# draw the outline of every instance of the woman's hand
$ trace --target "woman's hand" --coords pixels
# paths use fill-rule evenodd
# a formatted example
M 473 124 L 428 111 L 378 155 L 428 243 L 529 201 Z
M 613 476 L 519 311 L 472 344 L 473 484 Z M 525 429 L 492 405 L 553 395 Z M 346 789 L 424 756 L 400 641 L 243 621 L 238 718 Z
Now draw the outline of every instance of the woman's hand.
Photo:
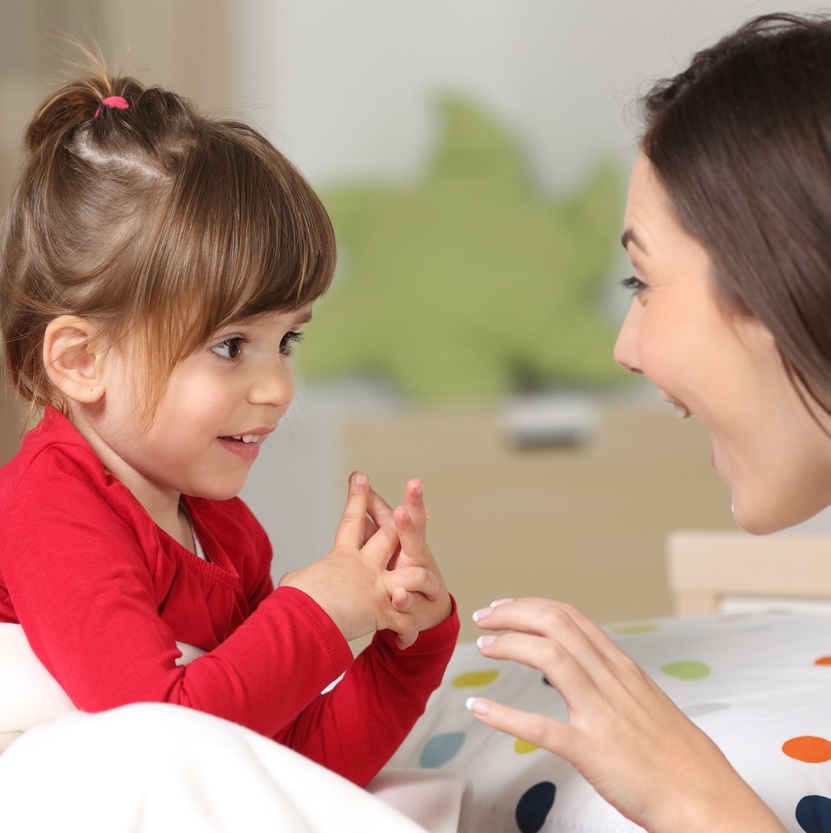
M 545 749 L 569 761 L 603 797 L 634 822 L 654 833 L 715 833 L 719 831 L 785 831 L 773 814 L 735 771 L 712 740 L 696 727 L 643 671 L 595 624 L 572 606 L 541 599 L 503 600 L 473 614 L 479 628 L 509 632 L 479 637 L 480 652 L 489 658 L 514 660 L 539 670 L 567 702 L 567 722 L 520 710 L 482 698 L 472 698 L 467 704 L 473 714 L 486 724 Z

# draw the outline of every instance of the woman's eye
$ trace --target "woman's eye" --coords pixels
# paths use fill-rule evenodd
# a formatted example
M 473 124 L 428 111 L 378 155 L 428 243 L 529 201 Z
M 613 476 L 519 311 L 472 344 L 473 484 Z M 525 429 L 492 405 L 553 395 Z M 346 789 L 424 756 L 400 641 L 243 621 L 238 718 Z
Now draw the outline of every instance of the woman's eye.
M 212 352 L 223 359 L 231 361 L 237 360 L 241 355 L 244 342 L 243 337 L 235 336 L 224 340 L 211 348 Z
M 297 332 L 291 331 L 286 333 L 280 344 L 280 354 L 287 356 L 291 356 L 294 351 L 294 347 L 302 340 L 303 334 L 302 332 Z
M 626 289 L 631 291 L 635 296 L 646 289 L 646 285 L 641 280 L 634 276 L 630 276 L 621 281 L 621 285 Z

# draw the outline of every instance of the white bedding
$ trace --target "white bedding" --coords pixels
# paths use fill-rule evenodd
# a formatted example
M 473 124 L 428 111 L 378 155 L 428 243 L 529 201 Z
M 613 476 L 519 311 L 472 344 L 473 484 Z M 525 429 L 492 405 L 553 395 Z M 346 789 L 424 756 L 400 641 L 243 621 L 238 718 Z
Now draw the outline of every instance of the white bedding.
M 733 764 L 793 833 L 831 833 L 831 617 L 811 614 L 788 614 L 775 612 L 665 619 L 608 627 L 614 639 L 634 657 L 700 727 L 717 741 Z M 562 699 L 535 670 L 482 658 L 474 645 L 459 645 L 440 689 L 435 692 L 426 713 L 392 760 L 392 767 L 423 767 L 436 772 L 463 774 L 471 787 L 465 833 L 584 831 L 611 833 L 642 830 L 615 812 L 566 762 L 481 726 L 462 706 L 469 696 L 480 694 L 527 709 L 564 718 L 566 713 Z
M 97 716 L 78 714 L 16 635 L 0 624 L 0 732 L 21 732 L 59 712 L 65 716 L 25 735 L 0 757 L 0 803 L 5 819 L 17 811 L 15 831 L 57 829 L 90 833 L 160 833 L 173 804 L 190 819 L 178 818 L 175 830 L 238 831 L 277 829 L 291 833 L 316 833 L 323 830 L 407 833 L 423 829 L 441 833 L 529 833 L 577 830 L 610 833 L 639 830 L 613 810 L 563 761 L 484 727 L 463 708 L 467 697 L 480 693 L 540 712 L 564 716 L 562 700 L 537 672 L 520 666 L 485 660 L 472 644 L 458 646 L 443 683 L 404 745 L 370 788 L 380 801 L 277 745 L 235 725 L 177 707 L 140 705 Z M 803 614 L 751 613 L 632 623 L 608 628 L 612 635 L 719 744 L 736 767 L 794 833 L 831 832 L 831 617 Z M 44 783 L 61 787 L 59 803 L 44 802 Z M 149 748 L 163 747 L 163 766 L 153 765 Z M 96 794 L 96 818 L 81 809 L 87 805 Z M 51 828 L 42 815 L 56 812 Z M 82 781 L 66 776 L 81 772 Z

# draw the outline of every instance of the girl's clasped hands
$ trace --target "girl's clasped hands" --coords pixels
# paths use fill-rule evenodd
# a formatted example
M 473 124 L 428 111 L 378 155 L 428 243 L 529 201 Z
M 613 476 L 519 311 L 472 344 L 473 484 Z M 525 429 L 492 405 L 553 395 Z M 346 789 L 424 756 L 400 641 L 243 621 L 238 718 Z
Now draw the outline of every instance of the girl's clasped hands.
M 452 601 L 426 539 L 427 510 L 423 500 L 423 486 L 421 480 L 410 480 L 405 488 L 404 504 L 394 509 L 370 486 L 366 474 L 356 472 L 351 475 L 346 505 L 336 533 L 333 549 L 323 558 L 309 565 L 283 575 L 279 586 L 291 586 L 306 592 L 327 613 L 347 640 L 352 640 L 386 628 L 397 634 L 396 645 L 402 649 L 413 645 L 419 633 L 444 621 L 452 612 Z

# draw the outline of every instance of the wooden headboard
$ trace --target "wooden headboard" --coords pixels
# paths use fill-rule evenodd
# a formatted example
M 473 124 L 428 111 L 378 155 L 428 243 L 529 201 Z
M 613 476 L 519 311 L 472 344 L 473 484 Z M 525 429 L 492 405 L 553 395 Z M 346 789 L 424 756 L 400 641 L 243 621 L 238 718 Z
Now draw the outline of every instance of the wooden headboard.
M 680 530 L 669 534 L 667 541 L 667 566 L 669 583 L 675 602 L 675 612 L 681 615 L 711 612 L 723 609 L 726 601 L 759 598 L 774 601 L 780 606 L 827 603 L 831 613 L 831 535 L 816 534 L 812 535 L 786 534 L 758 537 L 739 531 L 692 531 Z

